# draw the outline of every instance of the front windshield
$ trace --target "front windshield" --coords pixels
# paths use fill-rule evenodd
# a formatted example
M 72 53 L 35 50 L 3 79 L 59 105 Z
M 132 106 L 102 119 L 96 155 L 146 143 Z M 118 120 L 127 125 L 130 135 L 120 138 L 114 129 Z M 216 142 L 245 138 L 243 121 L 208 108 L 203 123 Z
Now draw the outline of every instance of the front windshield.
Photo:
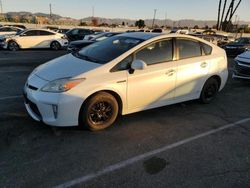
M 16 33 L 16 35 L 19 35 L 27 31 L 26 28 L 25 30 L 21 30 Z
M 98 63 L 103 64 L 107 63 L 116 58 L 130 49 L 142 42 L 142 41 L 143 40 L 134 38 L 122 36 L 114 36 L 102 41 L 93 44 L 82 49 L 77 55 L 81 58 Z
M 239 38 L 235 40 L 235 43 L 243 44 L 248 43 L 250 43 L 250 39 L 246 38 Z

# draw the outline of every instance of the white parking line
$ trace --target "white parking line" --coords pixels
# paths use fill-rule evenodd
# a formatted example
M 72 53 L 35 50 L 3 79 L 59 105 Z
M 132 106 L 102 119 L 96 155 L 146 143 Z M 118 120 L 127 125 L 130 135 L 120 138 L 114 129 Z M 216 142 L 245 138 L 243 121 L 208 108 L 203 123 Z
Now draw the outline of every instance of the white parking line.
M 81 177 L 64 183 L 55 187 L 56 188 L 60 188 L 71 187 L 81 183 L 83 183 L 101 176 L 112 172 L 126 167 L 132 164 L 140 161 L 144 159 L 158 154 L 178 147 L 188 143 L 196 140 L 213 134 L 222 131 L 250 121 L 250 117 L 242 120 L 229 124 L 200 134 L 183 140 L 177 142 L 152 151 L 148 152 L 120 162 L 104 168 L 96 172 L 91 173 Z
M 11 99 L 22 98 L 22 95 L 16 95 L 18 96 L 14 96 L 4 97 L 0 97 L 0 100 L 6 100 Z

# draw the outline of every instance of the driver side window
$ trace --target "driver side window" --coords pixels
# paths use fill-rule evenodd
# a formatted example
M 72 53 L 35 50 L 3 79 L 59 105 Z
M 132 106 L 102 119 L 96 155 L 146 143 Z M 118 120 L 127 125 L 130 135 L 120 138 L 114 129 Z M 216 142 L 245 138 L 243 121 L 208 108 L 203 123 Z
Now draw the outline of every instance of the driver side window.
M 144 61 L 147 65 L 151 65 L 155 64 L 168 62 L 173 60 L 173 52 L 172 43 L 172 39 L 167 39 L 169 40 L 158 41 L 160 42 L 153 43 L 147 46 L 135 54 L 135 59 Z
M 111 69 L 111 72 L 115 72 L 119 71 L 128 70 L 130 67 L 133 60 L 133 55 L 130 55 L 124 59 L 114 67 Z

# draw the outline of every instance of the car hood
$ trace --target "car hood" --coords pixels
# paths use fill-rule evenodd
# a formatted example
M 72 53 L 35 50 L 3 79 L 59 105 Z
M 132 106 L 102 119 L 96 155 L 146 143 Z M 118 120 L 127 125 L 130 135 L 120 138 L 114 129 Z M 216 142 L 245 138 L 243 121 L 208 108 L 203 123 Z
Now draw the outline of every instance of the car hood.
M 248 63 L 250 64 L 250 51 L 249 50 L 241 54 L 236 57 L 236 60 Z
M 55 59 L 36 68 L 33 72 L 33 74 L 34 74 L 41 78 L 45 80 L 50 81 L 63 78 L 74 77 L 94 69 L 102 65 L 100 64 L 99 64 L 80 59 L 76 57 L 71 54 L 68 54 L 61 57 Z

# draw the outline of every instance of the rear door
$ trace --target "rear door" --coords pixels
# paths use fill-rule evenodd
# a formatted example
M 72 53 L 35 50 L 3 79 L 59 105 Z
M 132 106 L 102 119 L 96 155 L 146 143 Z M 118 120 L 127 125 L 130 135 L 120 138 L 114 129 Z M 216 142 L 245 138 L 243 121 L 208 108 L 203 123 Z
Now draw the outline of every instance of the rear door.
M 192 39 L 182 38 L 176 38 L 177 54 L 177 62 L 176 62 L 178 67 L 177 74 L 176 91 L 175 96 L 176 94 L 176 100 L 180 101 L 188 100 L 196 98 L 200 95 L 200 90 L 203 86 L 208 74 L 210 61 L 208 56 L 204 54 L 202 44 L 198 41 Z
M 54 39 L 55 34 L 51 32 L 42 30 L 40 30 L 39 33 L 37 41 L 38 43 L 36 47 L 39 48 L 49 48 L 51 44 L 51 43 Z

